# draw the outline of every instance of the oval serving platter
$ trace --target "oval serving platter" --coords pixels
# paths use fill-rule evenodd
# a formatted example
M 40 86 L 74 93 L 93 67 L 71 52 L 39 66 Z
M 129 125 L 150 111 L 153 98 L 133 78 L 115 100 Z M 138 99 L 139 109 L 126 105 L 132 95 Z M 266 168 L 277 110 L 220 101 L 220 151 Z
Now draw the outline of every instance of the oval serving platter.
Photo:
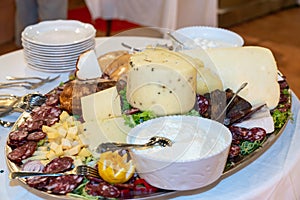
M 225 178 L 229 176 L 242 169 L 258 158 L 260 156 L 273 145 L 283 132 L 290 118 L 287 118 L 282 127 L 278 129 L 275 129 L 275 131 L 267 136 L 266 140 L 262 143 L 260 147 L 250 154 L 245 156 L 237 162 L 235 162 L 233 166 L 224 169 L 223 175 L 215 182 L 208 186 L 204 188 L 200 191 L 204 191 L 208 190 L 215 185 L 220 181 Z M 31 192 L 43 198 L 68 199 L 79 199 L 63 195 L 56 195 L 52 194 L 42 191 L 30 187 L 26 184 L 25 179 L 19 179 L 22 184 L 26 187 L 30 189 Z M 144 199 L 157 198 L 170 195 L 175 193 L 178 191 L 171 191 L 159 190 L 159 192 L 138 196 L 134 196 L 133 199 Z M 24 112 L 20 116 L 15 124 L 12 128 L 11 131 L 15 130 L 25 119 L 29 117 L 30 113 Z M 6 158 L 7 165 L 9 170 L 13 172 L 14 171 L 20 171 L 20 168 Z M 5 149 L 7 155 L 11 150 L 10 146 L 6 146 Z M 289 92 L 289 96 L 288 100 L 291 105 L 291 95 Z M 153 40 L 153 41 L 157 42 L 157 39 Z M 131 37 L 132 41 L 136 38 L 132 38 Z

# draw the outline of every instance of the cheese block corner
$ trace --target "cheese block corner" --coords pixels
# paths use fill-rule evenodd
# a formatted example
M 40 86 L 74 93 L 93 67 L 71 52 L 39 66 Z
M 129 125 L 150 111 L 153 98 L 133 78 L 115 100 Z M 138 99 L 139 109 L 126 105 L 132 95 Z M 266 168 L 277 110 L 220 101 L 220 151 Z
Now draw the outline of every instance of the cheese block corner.
M 242 97 L 249 101 L 253 105 L 258 105 L 266 103 L 269 108 L 271 109 L 276 107 L 279 101 L 280 94 L 280 90 L 278 82 L 278 71 L 276 61 L 271 51 L 267 48 L 256 46 L 245 46 L 243 47 L 207 49 L 207 54 L 210 60 L 214 63 L 214 67 L 207 63 L 205 65 L 213 70 L 217 70 L 215 72 L 222 80 L 224 89 L 230 88 L 235 92 L 243 83 L 247 82 L 249 84 L 238 94 Z M 207 58 L 203 58 L 202 61 L 208 60 Z

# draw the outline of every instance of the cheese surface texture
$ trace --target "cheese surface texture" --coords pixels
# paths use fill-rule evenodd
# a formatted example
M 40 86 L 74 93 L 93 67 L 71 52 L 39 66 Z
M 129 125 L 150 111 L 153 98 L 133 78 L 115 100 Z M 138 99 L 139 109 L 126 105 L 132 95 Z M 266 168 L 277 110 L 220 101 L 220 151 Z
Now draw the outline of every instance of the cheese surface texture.
M 186 58 L 179 53 L 173 52 L 166 49 L 158 48 L 147 48 L 145 51 L 136 53 L 131 56 L 131 69 L 129 70 L 127 84 L 127 99 L 130 105 L 143 111 L 147 110 L 152 111 L 157 115 L 183 114 L 189 111 L 193 108 L 195 102 L 196 82 L 196 70 L 192 61 Z
M 235 92 L 243 83 L 247 82 L 249 84 L 238 94 L 253 105 L 257 105 L 266 103 L 269 108 L 271 109 L 277 106 L 279 99 L 280 91 L 278 82 L 277 67 L 275 59 L 271 51 L 266 48 L 254 46 L 243 46 L 245 47 L 223 48 L 206 49 L 206 54 L 198 54 L 199 58 L 203 61 L 205 67 L 209 68 L 217 74 L 218 74 L 223 84 L 224 89 L 230 88 Z
M 120 97 L 115 86 L 110 88 L 90 95 L 81 98 L 83 118 L 84 118 L 85 122 L 83 125 L 84 129 L 84 133 L 89 140 L 89 148 L 94 154 L 98 145 L 104 142 L 109 142 L 113 141 L 118 142 L 125 142 L 128 131 L 129 132 L 130 128 L 124 124 L 124 120 L 122 116 L 121 110 L 121 106 Z

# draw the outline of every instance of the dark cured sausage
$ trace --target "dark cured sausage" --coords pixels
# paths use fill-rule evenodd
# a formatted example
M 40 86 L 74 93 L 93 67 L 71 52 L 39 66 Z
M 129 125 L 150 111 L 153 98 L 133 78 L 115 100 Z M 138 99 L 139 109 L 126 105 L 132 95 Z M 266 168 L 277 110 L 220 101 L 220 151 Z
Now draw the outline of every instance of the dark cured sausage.
M 37 141 L 38 142 L 40 140 L 44 139 L 47 135 L 47 134 L 41 131 L 37 131 L 33 132 L 29 134 L 28 133 L 27 140 L 33 141 Z
M 16 141 L 21 141 L 25 139 L 28 135 L 28 132 L 26 131 L 20 130 L 16 130 L 9 133 L 9 140 Z
M 94 196 L 101 196 L 109 198 L 115 198 L 120 196 L 120 192 L 118 188 L 105 182 L 95 183 L 97 182 L 89 182 L 86 186 L 86 188 L 85 188 L 88 194 Z
M 63 175 L 65 176 L 53 177 L 49 178 L 49 182 L 43 187 L 48 191 L 51 191 L 51 193 L 56 194 L 60 194 L 62 195 L 68 193 L 72 191 L 83 181 L 83 177 L 82 176 L 74 175 Z
M 73 159 L 69 157 L 63 157 L 61 158 L 56 158 L 54 159 L 46 165 L 43 171 L 43 172 L 48 173 L 59 173 L 67 171 L 71 169 L 73 164 Z
M 32 141 L 28 141 L 23 145 L 13 150 L 9 153 L 8 152 L 7 158 L 11 161 L 17 164 L 21 164 L 22 160 L 23 160 L 31 156 L 32 156 L 35 151 L 37 147 L 37 143 Z

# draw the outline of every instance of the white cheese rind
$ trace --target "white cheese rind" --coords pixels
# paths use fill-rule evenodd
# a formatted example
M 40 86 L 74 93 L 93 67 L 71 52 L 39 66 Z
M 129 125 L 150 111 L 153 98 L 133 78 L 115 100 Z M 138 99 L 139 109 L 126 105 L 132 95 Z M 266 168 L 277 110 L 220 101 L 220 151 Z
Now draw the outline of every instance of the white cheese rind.
M 102 73 L 100 66 L 99 66 L 97 57 L 94 50 L 88 50 L 80 55 L 77 62 L 76 67 L 76 77 L 80 80 L 84 80 L 93 79 L 101 77 Z
M 280 92 L 279 85 L 277 81 L 277 67 L 275 59 L 271 51 L 267 48 L 252 46 L 244 46 L 246 47 L 223 48 L 206 49 L 206 54 L 199 54 L 199 59 L 203 61 L 205 67 L 208 67 L 218 75 L 222 81 L 224 89 L 230 88 L 235 92 L 243 83 L 247 82 L 249 84 L 238 94 L 254 105 L 260 105 L 266 103 L 270 109 L 276 107 L 279 101 Z
M 138 108 L 143 111 L 148 110 L 152 111 L 157 115 L 183 114 L 191 110 L 195 103 L 196 81 L 196 70 L 192 62 L 178 53 L 158 48 L 149 48 L 142 52 L 132 55 L 131 58 L 132 68 L 129 70 L 127 84 L 127 100 L 132 106 Z

